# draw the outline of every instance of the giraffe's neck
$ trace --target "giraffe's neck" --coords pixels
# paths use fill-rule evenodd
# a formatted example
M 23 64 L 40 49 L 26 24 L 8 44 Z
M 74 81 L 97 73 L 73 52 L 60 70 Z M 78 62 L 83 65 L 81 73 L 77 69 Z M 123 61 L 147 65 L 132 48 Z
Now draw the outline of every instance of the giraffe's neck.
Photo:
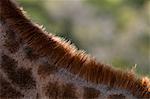
M 36 53 L 21 40 L 18 35 L 9 29 L 5 22 L 1 22 L 0 27 L 0 36 L 1 40 L 0 47 L 0 62 L 1 66 L 0 67 L 1 85 L 0 84 L 2 93 L 1 91 L 0 97 L 10 97 L 8 98 L 15 97 L 22 97 L 26 98 L 30 97 L 35 98 L 40 97 L 44 98 L 48 97 L 67 98 L 65 97 L 72 98 L 95 98 L 120 97 L 125 98 L 125 97 L 129 98 L 133 98 L 133 97 L 128 91 L 115 88 L 112 88 L 105 85 L 98 85 L 98 86 L 83 79 L 76 75 L 75 75 L 64 69 L 55 67 L 53 64 L 49 63 L 49 61 L 47 57 L 40 56 Z
M 52 98 L 86 98 L 84 99 L 91 98 L 124 98 L 130 99 L 137 98 L 134 96 L 144 96 L 149 97 L 149 89 L 147 89 L 147 82 L 144 88 L 138 81 L 137 81 L 129 75 L 118 71 L 117 72 L 106 66 L 99 64 L 95 63 L 95 61 L 91 59 L 87 56 L 80 52 L 77 53 L 75 49 L 68 45 L 68 43 L 62 41 L 56 37 L 51 35 L 49 36 L 45 34 L 37 27 L 30 23 L 12 3 L 8 0 L 1 0 L 0 3 L 1 3 L 0 7 L 2 11 L 0 13 L 1 18 L 0 25 L 0 78 L 0 98 L 30 98 L 34 99 L 38 98 L 43 99 Z
M 0 27 L 0 37 L 1 41 L 0 46 L 0 75 L 1 79 L 0 86 L 1 90 L 0 95 L 1 98 L 7 98 L 5 97 L 12 98 L 37 98 L 37 97 L 41 98 L 41 99 L 50 97 L 53 98 L 86 98 L 84 99 L 91 98 L 105 98 L 109 97 L 134 98 L 128 91 L 115 88 L 112 88 L 105 85 L 97 85 L 86 81 L 78 76 L 73 74 L 66 70 L 62 68 L 55 67 L 53 64 L 49 63 L 49 62 L 48 58 L 44 56 L 40 56 L 36 53 L 31 50 L 33 49 L 27 46 L 19 37 L 18 35 L 9 29 L 5 22 L 1 22 Z

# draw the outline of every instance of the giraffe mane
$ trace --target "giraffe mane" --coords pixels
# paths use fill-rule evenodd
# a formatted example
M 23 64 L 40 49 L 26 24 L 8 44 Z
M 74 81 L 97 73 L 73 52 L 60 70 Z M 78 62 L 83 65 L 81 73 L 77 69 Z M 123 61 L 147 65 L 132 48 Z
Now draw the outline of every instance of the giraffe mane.
M 10 1 L 12 0 L 0 0 L 0 10 L 1 8 L 0 14 L 1 20 L 3 20 L 10 29 L 12 31 L 18 33 L 21 39 L 29 46 L 40 55 L 43 56 L 47 56 L 50 62 L 56 66 L 56 67 L 63 68 L 76 75 L 90 82 L 97 84 L 104 84 L 109 86 L 114 87 L 125 89 L 130 91 L 134 96 L 141 97 L 149 98 L 150 96 L 150 81 L 148 77 L 143 77 L 139 78 L 134 74 L 130 72 L 124 71 L 117 69 L 114 68 L 109 65 L 103 64 L 99 62 L 96 61 L 96 59 L 89 55 L 84 52 L 85 51 L 78 50 L 72 45 L 68 42 L 43 30 L 35 24 L 34 24 L 27 18 L 25 16 L 20 8 L 15 4 Z

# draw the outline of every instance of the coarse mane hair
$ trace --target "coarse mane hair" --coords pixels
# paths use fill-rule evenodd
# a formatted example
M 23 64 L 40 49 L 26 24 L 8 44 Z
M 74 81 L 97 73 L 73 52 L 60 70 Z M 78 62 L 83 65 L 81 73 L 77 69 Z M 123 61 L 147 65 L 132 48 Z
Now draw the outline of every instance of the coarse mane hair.
M 133 95 L 138 97 L 149 98 L 150 96 L 150 81 L 148 77 L 144 77 L 138 78 L 134 73 L 120 70 L 112 67 L 108 65 L 98 62 L 92 57 L 84 52 L 85 51 L 78 50 L 72 45 L 68 42 L 58 37 L 44 31 L 39 27 L 31 22 L 28 18 L 25 17 L 22 10 L 9 0 L 0 0 L 0 20 L 4 21 L 4 22 L 13 32 L 17 33 L 24 42 L 40 55 L 42 56 L 46 56 L 50 59 L 51 63 L 55 65 L 56 67 L 63 68 L 76 75 L 90 82 L 97 84 L 104 84 L 113 87 L 125 89 L 130 91 Z

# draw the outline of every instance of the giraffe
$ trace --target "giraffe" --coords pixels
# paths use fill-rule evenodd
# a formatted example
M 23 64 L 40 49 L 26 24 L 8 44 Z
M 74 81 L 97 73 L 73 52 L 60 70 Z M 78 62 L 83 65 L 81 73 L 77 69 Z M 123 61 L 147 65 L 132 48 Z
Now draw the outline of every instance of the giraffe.
M 148 77 L 144 77 L 138 78 L 135 73 L 130 72 L 126 72 L 112 67 L 108 65 L 97 62 L 95 58 L 85 53 L 84 51 L 78 50 L 72 45 L 68 42 L 52 34 L 45 31 L 40 27 L 32 22 L 25 16 L 23 12 L 16 3 L 11 0 L 0 0 L 0 63 L 0 99 L 75 99 L 137 99 L 141 98 L 148 99 L 150 98 L 150 81 Z

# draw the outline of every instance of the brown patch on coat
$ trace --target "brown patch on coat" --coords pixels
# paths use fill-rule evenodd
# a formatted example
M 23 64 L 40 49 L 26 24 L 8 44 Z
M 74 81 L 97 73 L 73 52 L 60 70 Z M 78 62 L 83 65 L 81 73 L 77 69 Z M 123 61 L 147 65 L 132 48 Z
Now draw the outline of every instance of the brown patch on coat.
M 86 99 L 94 99 L 99 97 L 100 95 L 100 91 L 93 88 L 88 87 L 84 87 L 84 91 L 83 98 Z
M 113 95 L 109 95 L 108 98 L 109 99 L 125 99 L 125 96 L 121 94 L 111 94 Z
M 69 83 L 68 83 L 62 86 L 62 98 L 65 99 L 77 99 L 76 90 L 75 86 L 73 84 Z
M 18 51 L 20 46 L 19 43 L 20 40 L 16 37 L 16 34 L 12 31 L 8 29 L 7 28 L 6 34 L 6 38 L 4 46 L 9 50 L 7 51 L 11 51 L 9 52 L 14 53 Z
M 45 95 L 49 97 L 49 98 L 58 99 L 76 99 L 77 98 L 76 93 L 76 89 L 73 84 L 68 83 L 68 84 L 59 85 L 58 82 L 49 82 L 47 86 L 43 88 L 45 89 L 43 90 L 47 90 L 45 91 Z
M 9 99 L 7 98 L 11 99 L 9 98 L 13 99 L 17 99 L 23 97 L 24 95 L 12 87 L 10 83 L 8 82 L 0 75 L 0 99 Z
M 29 70 L 27 70 L 23 68 L 18 68 L 20 69 L 17 69 L 15 73 L 11 76 L 10 77 L 10 78 L 12 81 L 13 82 L 19 86 L 20 88 L 27 89 L 35 88 L 36 87 L 36 83 L 34 78 L 33 78 L 31 70 L 27 69 Z
M 1 67 L 7 75 L 9 79 L 10 79 L 12 83 L 18 86 L 22 89 L 26 89 L 35 88 L 36 84 L 35 81 L 32 76 L 31 70 L 27 70 L 23 68 L 17 68 L 17 61 L 16 61 L 12 58 L 6 55 L 2 55 L 2 60 Z
M 37 73 L 38 71 L 38 75 L 40 75 L 40 77 L 44 78 L 51 74 L 55 73 L 57 70 L 57 68 L 56 67 L 51 65 L 47 63 L 42 63 L 44 64 L 39 65 L 38 69 Z
M 41 99 L 39 95 L 39 93 L 36 94 L 36 99 Z
M 1 66 L 1 67 L 6 73 L 13 74 L 13 71 L 14 73 L 17 67 L 17 61 L 14 60 L 14 59 L 7 55 L 3 54 L 2 53 L 1 59 L 2 57 Z
M 33 51 L 34 50 L 30 47 L 26 47 L 24 48 L 25 56 L 26 58 L 32 61 L 33 60 L 37 60 L 39 57 L 39 55 Z
M 45 93 L 45 95 L 49 97 L 50 98 L 55 99 L 59 99 L 61 95 L 61 90 L 59 84 L 58 86 L 58 82 L 52 82 L 54 83 L 51 82 L 50 81 L 46 87 L 44 87 Z

